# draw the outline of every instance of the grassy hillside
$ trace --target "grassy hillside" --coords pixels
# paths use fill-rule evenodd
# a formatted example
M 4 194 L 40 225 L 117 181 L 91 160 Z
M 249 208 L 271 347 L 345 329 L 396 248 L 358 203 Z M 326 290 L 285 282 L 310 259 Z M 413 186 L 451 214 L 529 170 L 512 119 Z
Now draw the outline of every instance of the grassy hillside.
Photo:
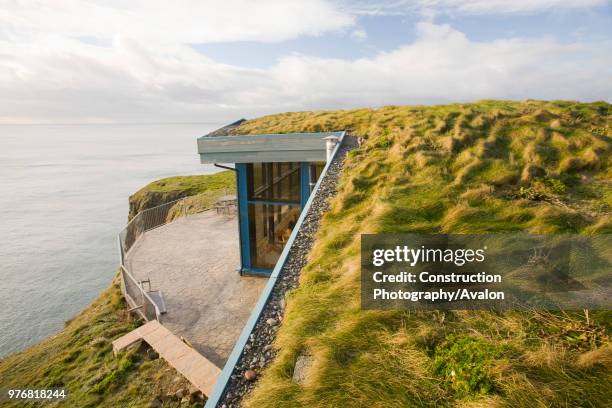
M 0 360 L 0 388 L 21 388 L 66 387 L 70 397 L 64 402 L 37 404 L 41 406 L 82 407 L 149 407 L 160 395 L 164 400 L 164 407 L 183 407 L 178 398 L 167 398 L 167 395 L 189 386 L 188 382 L 161 359 L 152 359 L 142 350 L 130 350 L 115 357 L 112 352 L 112 341 L 143 323 L 129 316 L 126 305 L 121 295 L 118 277 L 89 307 L 68 322 L 63 330 L 34 346 Z M 158 205 L 174 199 L 174 192 L 180 191 L 183 196 L 195 195 L 197 202 L 192 204 L 202 209 L 212 204 L 213 198 L 223 193 L 224 188 L 233 189 L 235 176 L 229 171 L 212 175 L 177 177 L 157 181 L 140 190 L 135 196 L 142 198 L 140 203 L 144 206 L 152 201 L 145 198 L 154 195 Z M 26 404 L 16 403 L 5 405 L 19 407 Z M 38 406 L 33 403 L 25 406 Z
M 102 293 L 95 302 L 68 323 L 63 330 L 38 344 L 4 359 L 0 363 L 0 388 L 64 387 L 69 390 L 69 397 L 66 401 L 40 404 L 27 404 L 18 403 L 2 405 L 9 407 L 35 406 L 88 407 L 146 407 L 157 396 L 188 386 L 188 382 L 161 359 L 150 360 L 136 350 L 122 353 L 116 358 L 112 352 L 112 340 L 132 330 L 141 323 L 129 317 L 119 287 L 119 282 L 116 278 L 111 287 Z M 173 401 L 169 406 L 180 406 L 180 401 Z
M 565 233 L 600 234 L 612 232 L 611 104 L 604 103 L 483 101 L 478 103 L 428 107 L 393 107 L 327 112 L 300 112 L 269 116 L 246 122 L 236 133 L 314 131 L 349 129 L 366 140 L 348 159 L 331 209 L 324 218 L 299 288 L 289 295 L 286 312 L 275 346 L 280 352 L 245 403 L 246 407 L 409 407 L 414 406 L 527 407 L 604 407 L 612 398 L 612 355 L 609 339 L 611 312 L 513 312 L 497 313 L 482 311 L 413 312 L 360 310 L 359 280 L 360 266 L 360 234 L 390 232 L 465 233 L 524 231 L 548 234 Z M 292 382 L 293 367 L 299 354 L 310 354 L 314 361 L 302 386 Z
M 587 235 L 612 232 L 612 189 L 610 163 L 610 103 L 581 104 L 570 102 L 489 102 L 431 107 L 394 107 L 328 112 L 292 113 L 265 117 L 247 122 L 237 132 L 277 132 L 351 129 L 365 139 L 363 146 L 350 154 L 331 211 L 325 216 L 299 288 L 288 296 L 287 311 L 275 346 L 280 353 L 245 404 L 249 407 L 307 407 L 514 406 L 604 407 L 612 397 L 611 380 L 610 312 L 522 313 L 361 311 L 359 307 L 359 235 L 368 232 L 498 232 L 522 230 L 541 233 L 575 232 Z M 136 349 L 113 358 L 110 343 L 140 323 L 128 320 L 116 281 L 93 304 L 69 322 L 61 332 L 32 347 L 0 361 L 0 387 L 67 386 L 73 396 L 60 406 L 73 407 L 149 406 L 153 398 L 182 387 L 185 381 L 160 359 L 151 360 Z M 223 182 L 207 182 L 205 178 L 170 178 L 151 185 L 135 194 L 134 211 L 211 189 L 220 195 L 225 185 L 233 189 L 234 176 L 226 171 L 215 176 Z M 296 358 L 304 352 L 313 356 L 314 364 L 307 370 L 304 385 L 297 385 L 291 379 Z M 170 401 L 163 406 L 179 406 L 179 401 Z
M 224 171 L 217 173 L 208 175 L 178 176 L 161 179 L 153 182 L 144 187 L 129 197 L 129 220 L 142 210 L 153 207 L 185 197 L 194 197 L 188 200 L 188 206 L 196 210 L 201 210 L 205 208 L 210 208 L 219 197 L 227 193 L 235 192 L 235 174 L 231 171 Z

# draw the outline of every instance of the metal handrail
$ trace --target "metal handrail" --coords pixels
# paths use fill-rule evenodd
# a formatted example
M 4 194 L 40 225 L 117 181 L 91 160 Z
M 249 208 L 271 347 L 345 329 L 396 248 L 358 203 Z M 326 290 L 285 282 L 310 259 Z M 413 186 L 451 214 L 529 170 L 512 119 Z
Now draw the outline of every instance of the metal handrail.
M 143 304 L 139 305 L 135 298 L 134 300 L 127 290 L 122 294 L 128 299 L 128 303 L 132 309 L 136 311 L 146 320 L 150 320 L 147 315 L 146 310 L 141 310 L 145 305 L 145 301 L 149 304 L 153 306 L 155 313 L 155 319 L 159 321 L 161 320 L 161 313 L 159 308 L 147 292 L 143 287 L 142 282 L 137 281 L 135 277 L 122 265 L 120 265 L 122 272 L 122 279 L 128 278 L 135 285 L 140 289 L 139 291 L 143 298 Z M 124 288 L 125 286 L 125 280 L 124 282 Z
M 160 309 L 142 285 L 129 270 L 125 262 L 128 253 L 141 236 L 153 229 L 167 224 L 187 215 L 187 208 L 184 204 L 175 218 L 170 221 L 166 220 L 171 209 L 180 204 L 189 198 L 197 197 L 197 195 L 180 198 L 154 207 L 152 207 L 138 212 L 117 235 L 119 256 L 122 281 L 121 289 L 123 295 L 130 305 L 131 310 L 136 311 L 147 321 L 151 320 L 147 314 L 146 305 L 154 306 L 155 315 L 155 319 L 160 321 L 161 316 Z M 138 304 L 140 299 L 142 304 Z
M 118 234 L 121 254 L 120 260 L 123 260 L 133 245 L 138 239 L 144 233 L 160 226 L 168 224 L 167 217 L 170 210 L 180 203 L 190 198 L 197 197 L 197 195 L 180 198 L 154 207 L 152 207 L 141 211 L 134 216 Z M 181 210 L 177 217 L 173 218 L 171 222 L 183 217 L 187 215 L 187 209 L 184 204 Z M 130 233 L 134 233 L 137 235 L 130 237 Z M 121 239 L 124 234 L 125 242 Z M 128 241 L 129 236 L 132 240 Z

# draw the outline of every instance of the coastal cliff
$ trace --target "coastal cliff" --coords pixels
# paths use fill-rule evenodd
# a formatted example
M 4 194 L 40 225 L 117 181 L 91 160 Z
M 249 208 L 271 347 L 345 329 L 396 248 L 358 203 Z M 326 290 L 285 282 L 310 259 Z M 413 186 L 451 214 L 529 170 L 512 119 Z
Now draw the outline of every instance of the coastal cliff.
M 137 213 L 146 209 L 187 197 L 192 197 L 197 196 L 197 201 L 194 197 L 191 202 L 198 207 L 198 209 L 210 208 L 220 196 L 231 193 L 235 191 L 235 176 L 233 172 L 229 171 L 224 171 L 210 175 L 178 176 L 161 179 L 153 182 L 144 187 L 129 197 L 129 208 L 128 221 L 132 219 Z
M 525 407 L 605 406 L 612 398 L 608 383 L 612 380 L 611 311 L 598 311 L 422 311 L 418 312 L 361 310 L 359 273 L 360 235 L 366 233 L 498 233 L 524 231 L 536 234 L 608 234 L 612 232 L 612 106 L 606 102 L 582 103 L 567 101 L 485 101 L 476 103 L 435 106 L 393 106 L 374 109 L 279 114 L 247 121 L 233 131 L 237 133 L 258 133 L 351 130 L 363 143 L 347 156 L 335 196 L 330 201 L 297 287 L 288 294 L 278 332 L 268 349 L 272 360 L 267 367 L 252 367 L 257 380 L 249 394 L 239 389 L 242 407 L 397 407 L 416 406 Z M 0 362 L 0 387 L 67 387 L 73 396 L 56 406 L 75 407 L 148 406 L 186 385 L 182 377 L 160 360 L 134 349 L 114 358 L 110 342 L 140 324 L 128 317 L 117 281 L 58 334 Z M 184 177 L 159 180 L 130 197 L 130 217 L 144 209 L 183 197 L 212 197 L 234 189 L 233 173 L 225 172 L 201 182 Z M 310 362 L 302 368 L 301 384 L 293 380 L 298 360 Z M 178 406 L 179 401 L 169 398 L 163 406 Z
M 112 341 L 139 326 L 142 322 L 129 314 L 121 293 L 118 274 L 112 282 L 91 304 L 75 317 L 66 322 L 63 329 L 39 343 L 19 352 L 4 358 L 0 361 L 0 388 L 41 388 L 62 387 L 68 389 L 69 395 L 65 401 L 45 402 L 44 407 L 120 407 L 129 406 L 140 407 L 159 406 L 170 407 L 201 406 L 201 401 L 190 404 L 181 404 L 181 400 L 189 393 L 190 384 L 179 373 L 147 349 L 130 349 L 114 357 L 112 350 Z M 130 219 L 139 211 L 182 198 L 193 199 L 191 207 L 195 212 L 210 208 L 216 198 L 234 189 L 235 177 L 230 170 L 210 175 L 172 177 L 152 182 L 130 197 Z M 23 402 L 1 404 L 8 407 L 23 407 Z M 38 406 L 33 403 L 27 406 Z

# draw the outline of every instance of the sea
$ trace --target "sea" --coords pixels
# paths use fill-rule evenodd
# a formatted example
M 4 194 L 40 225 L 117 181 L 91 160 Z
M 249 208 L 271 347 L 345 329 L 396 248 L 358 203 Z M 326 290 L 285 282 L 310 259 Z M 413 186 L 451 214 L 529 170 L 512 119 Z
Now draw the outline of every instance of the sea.
M 219 169 L 199 163 L 196 138 L 223 125 L 219 123 L 191 123 L 187 124 L 73 125 L 0 125 L 0 358 L 25 348 L 62 329 L 66 322 L 94 300 L 101 291 L 109 286 L 119 263 L 116 235 L 127 222 L 128 196 L 153 180 L 176 175 L 212 174 Z

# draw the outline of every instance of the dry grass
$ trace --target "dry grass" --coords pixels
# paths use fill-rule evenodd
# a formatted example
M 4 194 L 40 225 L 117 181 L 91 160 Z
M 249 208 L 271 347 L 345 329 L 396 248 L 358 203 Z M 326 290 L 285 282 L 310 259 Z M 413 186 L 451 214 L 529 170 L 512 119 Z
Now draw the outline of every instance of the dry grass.
M 539 233 L 564 233 L 599 234 L 612 232 L 612 167 L 610 163 L 610 104 L 604 103 L 483 101 L 479 103 L 430 107 L 410 106 L 326 112 L 298 112 L 265 117 L 247 122 L 238 131 L 244 133 L 314 131 L 350 129 L 367 139 L 363 147 L 351 153 L 340 181 L 339 191 L 323 221 L 299 288 L 288 295 L 287 311 L 275 345 L 280 352 L 244 405 L 248 407 L 409 407 L 442 406 L 479 407 L 605 407 L 612 398 L 610 387 L 612 352 L 609 337 L 612 315 L 611 311 L 550 313 L 463 311 L 435 312 L 361 311 L 359 299 L 359 234 L 382 232 L 498 232 L 523 230 Z M 115 360 L 109 342 L 132 329 L 135 323 L 127 320 L 116 283 L 55 336 L 0 362 L 0 387 L 24 387 L 67 386 L 73 395 L 63 406 L 145 406 L 156 395 L 170 386 L 175 373 L 160 360 L 149 361 L 129 352 Z M 175 191 L 201 192 L 190 185 L 198 179 L 176 179 L 151 186 L 151 204 L 160 197 L 168 201 Z M 315 358 L 303 386 L 291 380 L 296 357 L 305 350 Z
M 3 407 L 40 406 L 49 407 L 147 407 L 154 397 L 187 386 L 188 382 L 161 359 L 149 360 L 136 350 L 125 352 L 116 357 L 112 353 L 112 341 L 137 327 L 141 323 L 129 317 L 119 287 L 119 281 L 117 277 L 109 289 L 105 290 L 91 305 L 70 321 L 62 331 L 23 351 L 12 355 L 0 361 L 0 388 L 36 388 L 65 387 L 69 394 L 65 401 L 37 403 L 4 403 Z M 174 401 L 163 406 L 181 406 L 180 402 Z
M 384 232 L 469 233 L 516 231 L 593 234 L 611 232 L 610 201 L 610 131 L 612 107 L 606 103 L 484 101 L 479 103 L 430 107 L 392 107 L 326 112 L 298 112 L 265 117 L 249 121 L 236 131 L 243 133 L 350 130 L 366 139 L 361 148 L 350 154 L 341 178 L 339 191 L 323 221 L 299 288 L 288 295 L 287 313 L 275 344 L 279 354 L 244 404 L 248 407 L 327 407 L 494 406 L 498 407 L 605 406 L 612 398 L 612 391 L 601 384 L 611 383 L 609 339 L 610 312 L 589 313 L 588 317 L 581 312 L 547 313 L 465 311 L 443 312 L 361 311 L 359 299 L 359 234 Z M 315 358 L 304 385 L 296 385 L 291 379 L 297 355 L 306 351 Z
M 178 176 L 161 179 L 153 182 L 142 188 L 131 196 L 129 200 L 129 220 L 140 211 L 182 198 L 189 197 L 187 206 L 195 212 L 204 208 L 208 208 L 220 197 L 229 192 L 235 191 L 235 174 L 231 171 L 224 171 L 207 175 L 183 176 Z

